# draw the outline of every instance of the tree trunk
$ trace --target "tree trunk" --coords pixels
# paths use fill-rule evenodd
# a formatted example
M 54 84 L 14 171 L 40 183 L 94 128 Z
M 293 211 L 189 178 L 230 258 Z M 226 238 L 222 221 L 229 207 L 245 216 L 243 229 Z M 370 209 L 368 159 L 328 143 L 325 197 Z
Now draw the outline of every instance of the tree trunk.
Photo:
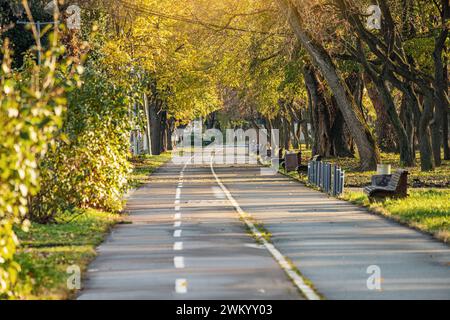
M 402 122 L 404 127 L 411 146 L 411 149 L 415 157 L 415 135 L 414 116 L 414 112 L 410 108 L 407 97 L 403 94 L 400 110 L 400 118 Z
M 433 114 L 433 103 L 434 105 L 433 97 L 431 92 L 426 92 L 424 98 L 422 116 L 420 120 L 419 131 L 419 135 L 421 140 L 420 147 L 421 151 L 421 155 L 423 155 L 422 162 L 422 171 L 430 171 L 434 169 L 434 165 L 432 155 L 432 150 L 430 138 L 430 131 L 429 127 L 432 120 Z
M 360 170 L 375 170 L 376 166 L 379 161 L 379 152 L 374 139 L 367 125 L 364 120 L 363 115 L 354 100 L 353 96 L 349 94 L 347 87 L 341 78 L 331 58 L 322 45 L 316 42 L 313 38 L 303 27 L 302 19 L 297 9 L 290 0 L 276 0 L 281 10 L 281 11 L 288 20 L 297 38 L 327 81 L 327 82 L 333 93 L 347 125 L 356 143 L 360 159 Z
M 366 62 L 364 62 L 365 68 L 372 82 L 375 86 L 383 102 L 384 108 L 392 125 L 397 137 L 400 155 L 400 163 L 405 166 L 411 167 L 415 165 L 415 156 L 413 153 L 412 146 L 409 140 L 405 129 L 402 123 L 398 114 L 391 94 L 382 75 L 377 75 L 370 67 Z
M 446 56 L 444 60 L 445 61 L 444 66 L 444 87 L 446 88 L 445 93 L 447 97 L 447 107 L 443 109 L 443 116 L 442 125 L 443 137 L 444 159 L 446 160 L 450 160 L 449 130 L 449 126 L 448 111 L 449 110 L 448 103 L 448 99 L 449 95 L 448 90 L 449 86 L 448 77 L 448 71 L 447 66 L 448 60 Z
M 168 120 L 167 133 L 167 149 L 168 151 L 172 151 L 173 149 L 172 136 L 174 132 L 175 128 L 175 122 L 173 118 L 172 118 Z
M 445 116 L 445 111 L 448 110 L 448 101 L 446 93 L 448 89 L 446 85 L 444 68 L 448 68 L 443 64 L 443 53 L 445 48 L 445 44 L 449 33 L 448 29 L 445 25 L 450 14 L 448 0 L 442 0 L 442 24 L 443 28 L 439 35 L 435 41 L 435 48 L 433 54 L 435 73 L 434 81 L 435 99 L 435 111 L 432 127 L 433 154 L 436 167 L 441 165 L 441 148 L 444 144 L 444 139 L 448 140 L 448 135 L 446 138 L 443 134 L 443 123 Z M 448 129 L 448 122 L 447 127 Z
M 312 129 L 311 118 L 310 116 L 305 116 L 307 115 L 309 111 L 307 110 L 303 110 L 300 112 L 302 115 L 302 120 L 300 123 L 301 128 L 299 128 L 299 131 L 303 133 L 305 144 L 305 148 L 307 149 L 311 148 L 311 140 L 310 133 L 308 127 L 308 122 L 310 125 Z M 301 137 L 301 133 L 299 133 L 299 137 Z M 300 142 L 301 144 L 301 139 Z
M 298 130 L 296 130 L 296 125 L 294 121 L 293 120 L 290 126 L 291 132 L 291 144 L 293 149 L 298 149 L 299 147 L 299 138 L 297 134 L 298 134 Z M 300 126 L 299 123 L 298 126 Z
M 144 108 L 146 120 L 146 136 L 148 147 L 148 152 L 151 156 L 152 155 L 152 151 L 151 144 L 152 146 L 151 139 L 151 126 L 150 113 L 150 109 L 149 105 L 148 98 L 147 94 L 144 93 L 143 95 L 144 103 Z
M 421 161 L 421 171 L 430 171 L 434 169 L 434 161 L 432 151 L 430 133 L 429 126 L 433 116 L 432 112 L 433 104 L 433 94 L 428 89 L 424 100 L 423 111 L 421 111 L 419 100 L 414 91 L 411 84 L 408 84 L 405 88 L 405 94 L 410 105 L 410 108 L 414 113 L 415 124 L 417 129 L 417 136 L 419 143 L 419 149 Z
M 156 98 L 152 98 L 149 104 L 150 115 L 151 141 L 151 149 L 153 155 L 161 155 L 161 117 L 160 108 L 162 104 L 160 100 Z
M 308 86 L 307 81 L 307 72 L 305 67 L 303 71 L 306 85 L 306 90 L 308 98 L 308 107 L 309 121 L 311 128 L 311 132 L 312 134 L 310 142 L 311 146 L 310 147 L 313 155 L 317 154 L 316 136 L 317 130 L 317 124 L 315 120 L 314 111 L 313 100 L 314 98 L 311 91 L 310 86 Z
M 300 144 L 300 139 L 299 132 L 298 128 L 300 127 L 300 121 L 301 115 L 297 112 L 296 111 L 294 107 L 294 100 L 292 99 L 286 103 L 286 108 L 288 112 L 290 120 L 289 122 L 290 124 L 290 143 L 293 149 L 298 149 Z
M 291 125 L 288 119 L 284 116 L 283 118 L 282 116 L 284 135 L 284 147 L 287 151 L 291 149 L 291 133 L 290 129 Z
M 324 157 L 329 157 L 334 155 L 332 151 L 332 140 L 330 130 L 331 128 L 329 111 L 324 94 L 324 87 L 317 78 L 315 69 L 309 65 L 304 66 L 304 74 L 305 82 L 309 96 L 312 115 L 312 120 L 314 127 L 314 144 L 313 151 L 314 155 L 320 155 Z
M 374 107 L 377 117 L 375 124 L 375 130 L 377 138 L 379 148 L 386 152 L 393 152 L 398 151 L 398 149 L 395 132 L 385 108 L 382 99 L 378 93 L 373 83 L 367 74 L 364 75 L 365 86 L 367 90 L 368 95 Z
M 339 109 L 337 108 L 335 99 L 332 96 L 331 102 L 333 107 L 334 113 L 334 117 L 333 123 L 330 130 L 330 135 L 332 138 L 332 149 L 333 147 L 332 155 L 339 157 L 354 157 L 354 156 L 351 144 L 352 144 L 352 139 L 348 132 L 343 116 Z
M 168 149 L 168 143 L 167 134 L 168 130 L 167 115 L 167 111 L 161 111 L 161 132 L 160 136 L 161 142 L 161 152 L 166 152 Z
M 280 148 L 284 146 L 285 143 L 284 138 L 285 138 L 284 131 L 282 127 L 281 121 L 281 117 L 282 116 L 278 115 L 270 122 L 272 130 L 277 130 L 278 128 L 279 140 L 279 146 Z M 272 152 L 275 152 L 277 150 L 272 150 Z M 275 154 L 272 155 L 275 156 Z
M 206 116 L 205 123 L 206 130 L 207 129 L 211 129 L 215 128 L 216 116 L 217 112 L 215 111 Z

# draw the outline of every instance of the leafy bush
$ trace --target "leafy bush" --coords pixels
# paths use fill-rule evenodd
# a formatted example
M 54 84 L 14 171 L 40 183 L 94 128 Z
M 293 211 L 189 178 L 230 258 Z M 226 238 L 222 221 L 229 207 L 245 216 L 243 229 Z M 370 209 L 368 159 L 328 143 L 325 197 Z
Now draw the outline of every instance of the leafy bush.
M 13 226 L 18 225 L 26 229 L 29 222 L 25 218 L 28 211 L 28 198 L 35 195 L 39 191 L 40 183 L 38 168 L 38 162 L 46 153 L 55 133 L 62 124 L 62 116 L 66 101 L 64 97 L 65 88 L 70 84 L 66 77 L 57 77 L 57 74 L 69 69 L 70 62 L 58 58 L 64 53 L 63 48 L 56 46 L 56 42 L 49 51 L 44 54 L 44 60 L 41 67 L 37 66 L 30 57 L 25 57 L 26 62 L 21 72 L 11 70 L 11 62 L 8 40 L 4 42 L 2 67 L 0 71 L 0 130 L 2 134 L 0 141 L 0 290 L 0 299 L 20 297 L 22 293 L 30 289 L 27 281 L 22 282 L 18 281 L 21 268 L 15 261 L 15 254 L 18 242 Z
M 83 77 L 83 86 L 69 93 L 68 98 L 68 110 L 64 120 L 63 130 L 56 146 L 40 164 L 41 175 L 44 182 L 40 194 L 33 200 L 32 220 L 44 222 L 54 219 L 56 214 L 75 208 L 93 208 L 111 211 L 118 211 L 122 209 L 122 197 L 127 188 L 127 177 L 131 168 L 127 160 L 129 153 L 129 133 L 130 129 L 128 113 L 129 101 L 121 88 L 114 85 L 106 74 L 91 64 Z

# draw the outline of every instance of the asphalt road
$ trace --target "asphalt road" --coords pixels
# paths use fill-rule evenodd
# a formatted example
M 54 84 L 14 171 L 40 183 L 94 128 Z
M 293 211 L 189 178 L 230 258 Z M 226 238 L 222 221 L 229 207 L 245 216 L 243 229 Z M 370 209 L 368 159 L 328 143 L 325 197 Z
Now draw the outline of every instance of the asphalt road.
M 255 242 L 218 186 L 208 166 L 204 167 L 188 166 L 180 178 L 182 166 L 166 165 L 153 174 L 150 183 L 134 193 L 128 201 L 127 209 L 130 213 L 129 220 L 132 224 L 122 224 L 116 227 L 110 236 L 98 249 L 99 254 L 97 258 L 89 267 L 79 299 L 303 299 L 303 297 L 266 249 Z
M 150 183 L 135 192 L 129 200 L 127 207 L 130 224 L 120 224 L 98 249 L 99 255 L 89 267 L 79 299 L 305 299 L 304 295 L 289 274 L 288 268 L 297 268 L 305 278 L 311 281 L 317 293 L 326 299 L 450 299 L 450 251 L 449 247 L 425 235 L 369 213 L 364 210 L 307 188 L 281 175 L 262 176 L 258 166 L 215 166 L 214 170 L 223 187 L 218 184 L 208 165 L 181 165 L 167 164 L 152 175 Z M 254 222 L 261 222 L 272 235 L 270 244 L 276 252 L 270 251 L 267 246 L 259 244 L 251 237 L 237 211 L 236 205 Z M 293 266 L 285 266 L 284 259 L 292 261 Z M 380 278 L 380 287 L 374 286 Z

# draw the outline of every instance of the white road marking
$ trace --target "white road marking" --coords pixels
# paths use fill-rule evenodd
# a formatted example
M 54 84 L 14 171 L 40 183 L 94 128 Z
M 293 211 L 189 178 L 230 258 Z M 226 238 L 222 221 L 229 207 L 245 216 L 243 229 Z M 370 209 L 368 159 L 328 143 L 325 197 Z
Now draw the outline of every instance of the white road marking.
M 174 236 L 176 238 L 181 237 L 182 230 L 175 230 L 174 233 L 173 237 Z
M 173 248 L 174 251 L 179 251 L 183 250 L 183 242 L 175 242 Z
M 256 249 L 264 249 L 266 248 L 262 245 L 256 244 L 246 244 L 243 246 Z
M 247 215 L 234 198 L 229 191 L 221 181 L 214 169 L 213 164 L 213 159 L 211 159 L 210 165 L 211 171 L 215 178 L 218 184 L 226 196 L 247 226 L 251 231 L 263 244 L 279 264 L 284 271 L 289 276 L 296 286 L 305 296 L 309 300 L 320 300 L 320 297 L 316 293 L 310 286 L 306 284 L 304 279 L 300 276 L 288 262 L 278 249 L 276 249 L 274 245 L 270 243 L 264 238 L 260 232 L 255 226 L 247 217 Z
M 184 262 L 184 257 L 180 256 L 175 256 L 174 259 L 174 264 L 175 268 L 180 269 L 184 268 L 185 267 Z
M 174 203 L 175 205 L 175 211 L 180 211 L 180 205 L 181 189 L 183 186 L 183 181 L 184 171 L 190 161 L 185 163 L 185 164 L 180 173 L 179 181 L 175 197 L 176 199 Z M 183 294 L 187 293 L 187 280 L 182 278 L 176 279 L 175 284 L 175 291 L 179 294 Z M 184 258 L 181 256 L 174 256 L 174 264 L 175 268 L 179 269 L 180 268 L 184 268 Z M 174 213 L 174 228 L 180 228 L 181 226 L 181 213 Z M 173 251 L 179 251 L 183 250 L 183 242 L 179 241 L 174 242 Z M 182 229 L 175 229 L 173 236 L 177 238 L 181 237 Z
M 226 197 L 222 190 L 220 190 L 222 189 L 216 186 L 212 186 L 214 187 L 211 187 L 212 191 L 213 191 L 214 195 L 217 199 L 225 199 Z
M 182 294 L 187 293 L 187 280 L 185 279 L 176 279 L 175 284 L 175 289 L 176 293 Z

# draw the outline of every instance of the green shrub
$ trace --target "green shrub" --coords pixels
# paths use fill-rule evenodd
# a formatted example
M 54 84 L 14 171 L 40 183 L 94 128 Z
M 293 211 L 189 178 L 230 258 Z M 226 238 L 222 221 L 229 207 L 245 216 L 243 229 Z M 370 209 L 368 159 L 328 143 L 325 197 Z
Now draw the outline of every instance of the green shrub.
M 56 146 L 40 164 L 40 169 L 43 181 L 42 191 L 33 201 L 33 209 L 32 214 L 33 220 L 43 222 L 53 220 L 56 214 L 76 208 L 94 208 L 109 211 L 118 211 L 122 209 L 122 197 L 127 188 L 127 177 L 131 169 L 130 165 L 127 160 L 129 153 L 129 137 L 130 127 L 128 113 L 129 102 L 123 90 L 113 84 L 106 74 L 97 69 L 91 64 L 83 77 L 83 86 L 69 93 L 68 100 L 68 110 L 64 120 L 63 130 Z
M 2 135 L 0 142 L 0 292 L 0 299 L 21 297 L 25 291 L 30 289 L 27 281 L 18 281 L 21 268 L 15 261 L 15 255 L 18 242 L 13 226 L 18 225 L 26 229 L 29 222 L 25 219 L 28 209 L 28 198 L 34 196 L 39 191 L 40 181 L 38 166 L 39 159 L 43 158 L 52 142 L 55 133 L 61 125 L 66 101 L 64 97 L 65 89 L 71 84 L 67 77 L 57 76 L 68 71 L 70 62 L 60 58 L 63 53 L 63 48 L 56 46 L 56 41 L 50 50 L 43 55 L 44 59 L 41 67 L 37 66 L 30 57 L 25 57 L 25 65 L 20 72 L 11 69 L 10 50 L 6 39 L 3 50 L 3 60 L 0 72 L 0 131 Z

